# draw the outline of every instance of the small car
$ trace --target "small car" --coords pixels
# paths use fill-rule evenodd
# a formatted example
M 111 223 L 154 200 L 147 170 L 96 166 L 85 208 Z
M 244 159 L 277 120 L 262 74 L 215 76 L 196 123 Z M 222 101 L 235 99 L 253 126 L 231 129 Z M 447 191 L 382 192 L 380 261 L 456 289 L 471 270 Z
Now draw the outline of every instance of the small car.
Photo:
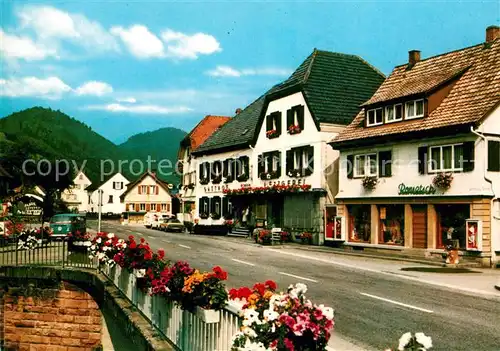
M 182 222 L 176 218 L 167 218 L 169 219 L 164 219 L 160 224 L 160 230 L 168 232 L 184 232 L 185 228 Z
M 70 213 L 68 214 L 57 214 L 53 216 L 50 220 L 50 228 L 52 231 L 51 239 L 58 239 L 65 238 L 69 233 L 73 234 L 78 231 L 82 233 L 86 233 L 86 217 L 83 215 Z
M 152 222 L 151 223 L 151 229 L 155 229 L 158 230 L 160 229 L 160 225 L 164 220 L 168 218 L 168 215 L 156 215 Z

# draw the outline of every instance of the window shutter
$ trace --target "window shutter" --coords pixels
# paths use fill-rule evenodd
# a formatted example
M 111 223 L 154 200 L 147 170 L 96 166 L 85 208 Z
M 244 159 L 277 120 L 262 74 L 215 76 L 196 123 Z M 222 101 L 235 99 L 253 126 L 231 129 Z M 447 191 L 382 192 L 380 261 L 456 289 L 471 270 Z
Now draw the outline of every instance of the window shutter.
M 149 196 L 150 192 L 150 187 L 148 184 L 147 189 L 147 193 Z
M 199 198 L 199 208 L 198 212 L 200 216 L 203 212 L 203 209 L 204 199 L 202 196 L 201 198 Z
M 379 168 L 379 177 L 391 177 L 392 175 L 392 151 L 390 150 L 388 151 L 383 151 L 379 152 L 378 156 Z
M 500 141 L 495 141 L 489 140 L 488 143 L 488 171 L 493 172 L 500 172 Z
M 139 184 L 138 189 L 138 194 L 142 194 L 141 191 L 141 187 Z
M 304 106 L 302 105 L 296 107 L 297 109 L 297 118 L 298 124 L 301 130 L 304 130 Z
M 293 170 L 293 150 L 287 150 L 286 153 L 286 170 L 287 176 L 289 172 Z
M 281 135 L 282 128 L 281 117 L 282 116 L 281 112 L 276 112 L 275 114 L 276 128 L 278 135 Z
M 464 142 L 463 147 L 463 156 L 464 160 L 463 165 L 463 171 L 466 172 L 470 172 L 474 170 L 475 152 L 474 154 L 475 144 L 474 140 L 469 142 Z
M 419 160 L 418 168 L 419 174 L 426 174 L 427 164 L 427 158 L 428 148 L 427 146 L 423 146 L 418 148 L 418 162 Z
M 227 178 L 228 174 L 228 166 L 229 160 L 227 159 L 223 161 L 223 170 L 222 175 Z
M 287 110 L 287 114 L 286 127 L 288 131 L 288 128 L 294 124 L 294 108 Z
M 274 155 L 275 158 L 277 158 L 277 168 L 276 170 L 278 179 L 280 176 L 281 178 L 281 153 L 280 151 L 276 151 Z
M 265 154 L 260 154 L 258 157 L 258 177 L 261 177 L 261 173 L 264 172 L 265 164 Z
M 231 170 L 231 174 L 232 175 L 228 176 L 229 181 L 232 181 L 236 179 L 237 171 L 236 167 L 237 163 L 236 160 L 232 159 L 229 159 L 228 162 L 228 168 L 229 166 Z
M 159 186 L 157 186 L 159 185 L 155 186 L 155 190 L 156 190 L 155 194 L 158 195 L 159 193 Z
M 148 204 L 146 204 L 146 210 L 148 213 L 151 209 L 151 206 L 148 202 Z
M 199 168 L 199 179 L 201 180 L 203 177 L 203 173 L 204 163 L 200 163 Z
M 228 199 L 227 197 L 223 197 L 222 200 L 222 216 L 225 217 L 228 215 Z
M 135 211 L 138 212 L 139 212 L 139 204 L 135 204 Z
M 353 178 L 354 162 L 354 155 L 347 155 L 347 176 L 350 180 L 351 179 Z
M 304 150 L 307 152 L 307 157 L 308 163 L 304 166 L 306 167 L 305 172 L 306 175 L 311 175 L 314 171 L 314 146 L 306 146 L 308 147 Z
M 211 163 L 207 162 L 206 164 L 207 170 L 207 178 L 210 182 L 211 176 L 211 165 L 212 167 Z
M 209 201 L 209 212 L 211 213 L 215 212 L 215 198 L 210 199 L 208 198 L 207 197 L 207 201 Z
M 248 177 L 250 176 L 249 171 L 249 157 L 247 156 L 243 156 L 243 165 L 245 172 L 246 176 Z
M 157 212 L 161 212 L 161 204 L 157 203 L 159 204 L 156 204 L 156 210 Z
M 266 131 L 269 131 L 273 129 L 272 122 L 273 124 L 272 118 L 272 114 L 267 116 L 266 117 Z

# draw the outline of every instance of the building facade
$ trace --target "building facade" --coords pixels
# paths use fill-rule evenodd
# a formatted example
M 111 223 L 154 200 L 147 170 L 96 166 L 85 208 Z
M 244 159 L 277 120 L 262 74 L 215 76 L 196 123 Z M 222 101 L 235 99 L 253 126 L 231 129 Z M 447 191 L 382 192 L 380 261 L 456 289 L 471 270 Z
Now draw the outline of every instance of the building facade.
M 419 51 L 410 51 L 408 63 L 397 67 L 372 97 L 366 102 L 356 118 L 330 145 L 341 152 L 340 187 L 336 198 L 339 214 L 345 218 L 346 227 L 345 246 L 404 253 L 440 257 L 446 246 L 458 249 L 464 259 L 477 261 L 486 266 L 494 265 L 500 252 L 500 206 L 498 198 L 500 191 L 500 43 L 497 27 L 487 29 L 487 41 L 476 46 L 421 60 Z
M 172 198 L 170 194 L 171 185 L 159 179 L 154 172 L 146 172 L 135 181 L 128 184 L 127 188 L 120 197 L 125 207 L 124 214 L 129 223 L 142 223 L 146 213 L 151 212 L 161 213 L 168 215 L 172 215 Z
M 102 202 L 101 213 L 110 214 L 120 214 L 125 211 L 125 204 L 121 200 L 121 196 L 127 189 L 127 185 L 130 183 L 128 179 L 124 177 L 121 173 L 116 173 L 100 184 L 92 185 L 87 188 L 88 198 L 88 212 L 95 213 L 99 211 L 99 194 L 101 193 Z
M 327 143 L 353 120 L 359 110 L 359 105 L 372 95 L 385 78 L 382 74 L 357 56 L 315 50 L 288 79 L 275 86 L 235 116 L 193 153 L 198 164 L 198 182 L 196 194 L 199 205 L 197 214 L 200 227 L 224 230 L 224 223 L 229 220 L 237 227 L 250 228 L 257 227 L 284 228 L 296 235 L 306 232 L 313 234 L 314 242 L 320 245 L 324 240 L 328 220 L 336 216 L 336 209 L 333 203 L 338 187 L 338 153 L 329 148 Z
M 75 177 L 73 181 L 73 185 L 69 188 L 64 190 L 61 194 L 61 199 L 67 206 L 70 210 L 82 213 L 86 212 L 88 207 L 88 201 L 87 188 L 92 184 L 91 180 L 87 177 L 83 171 L 79 171 Z

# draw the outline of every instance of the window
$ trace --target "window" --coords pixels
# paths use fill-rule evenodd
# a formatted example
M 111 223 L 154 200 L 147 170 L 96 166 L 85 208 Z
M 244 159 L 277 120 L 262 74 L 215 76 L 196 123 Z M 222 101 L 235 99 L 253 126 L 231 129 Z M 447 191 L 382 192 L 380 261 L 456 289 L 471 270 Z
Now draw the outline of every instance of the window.
M 378 171 L 377 154 L 367 154 L 365 155 L 356 155 L 354 158 L 354 177 L 377 176 Z
M 466 245 L 466 235 L 465 231 L 466 219 L 470 218 L 470 204 L 458 205 L 436 205 L 436 211 L 438 218 L 437 248 L 441 248 L 447 245 L 451 245 L 456 248 L 465 249 Z
M 149 188 L 150 186 L 150 190 L 149 194 L 157 194 L 157 186 L 155 185 L 150 185 Z
M 281 177 L 281 166 L 280 161 L 281 153 L 278 151 L 271 152 L 267 152 L 259 155 L 258 160 L 258 172 L 259 178 L 264 180 L 267 179 L 275 179 Z
M 266 117 L 266 136 L 269 138 L 273 138 L 278 137 L 281 133 L 281 111 L 277 111 L 272 113 Z
M 80 180 L 83 180 L 83 174 L 80 174 L 79 177 Z
M 380 220 L 379 225 L 380 230 L 379 237 L 379 243 L 387 244 L 392 245 L 404 245 L 404 205 L 379 205 L 378 208 L 379 216 Z
M 428 168 L 430 172 L 455 171 L 463 171 L 464 155 L 464 149 L 463 144 L 455 144 L 453 145 L 447 145 L 430 147 L 430 156 Z
M 374 126 L 383 124 L 383 112 L 382 108 L 378 108 L 376 109 L 372 109 L 367 111 L 367 126 Z
M 405 110 L 406 114 L 405 115 L 405 119 L 410 119 L 423 117 L 424 115 L 424 100 L 422 99 L 420 100 L 416 100 L 407 102 L 405 105 Z
M 163 212 L 167 211 L 167 205 L 166 203 L 162 203 L 161 206 L 161 211 Z
M 146 209 L 146 204 L 145 203 L 141 203 L 139 207 L 140 209 L 140 211 L 145 211 Z
M 146 194 L 147 192 L 148 186 L 146 185 L 140 185 L 138 188 L 138 193 L 141 194 Z
M 291 177 L 303 176 L 307 176 L 311 175 L 314 171 L 314 146 L 305 146 L 301 147 L 295 148 L 286 151 L 286 174 Z
M 118 190 L 124 189 L 123 188 L 123 182 L 113 182 L 113 189 Z
M 500 172 L 500 141 L 496 141 L 490 140 L 488 142 L 488 166 L 487 170 L 490 172 Z
M 287 111 L 286 126 L 288 134 L 296 134 L 301 132 L 304 128 L 304 105 L 297 105 L 288 110 Z
M 402 104 L 397 104 L 395 105 L 387 106 L 385 109 L 385 123 L 389 123 L 402 120 Z
M 113 195 L 109 195 L 108 202 L 108 203 L 112 204 L 113 202 Z
M 371 205 L 348 205 L 348 216 L 349 220 L 348 223 L 349 236 L 348 240 L 351 242 L 371 242 Z

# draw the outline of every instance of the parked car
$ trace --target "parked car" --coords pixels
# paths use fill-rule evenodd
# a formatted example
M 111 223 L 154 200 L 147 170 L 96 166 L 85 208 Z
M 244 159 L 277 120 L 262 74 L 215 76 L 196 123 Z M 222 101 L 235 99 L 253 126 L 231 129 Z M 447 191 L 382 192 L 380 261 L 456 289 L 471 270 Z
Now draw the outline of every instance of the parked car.
M 52 217 L 50 221 L 50 228 L 52 231 L 51 239 L 64 238 L 70 233 L 74 234 L 78 231 L 82 233 L 86 233 L 86 219 L 84 215 L 76 214 L 57 214 Z
M 160 224 L 160 230 L 168 232 L 184 232 L 185 228 L 182 222 L 180 221 L 176 218 L 167 218 L 169 219 L 164 219 Z
M 146 228 L 151 228 L 152 226 L 152 224 L 155 219 L 156 216 L 157 218 L 157 214 L 153 212 L 149 212 L 144 215 L 144 224 Z
M 169 218 L 169 216 L 165 214 L 160 214 L 156 215 L 151 223 L 151 229 L 160 229 L 160 225 L 164 220 Z

